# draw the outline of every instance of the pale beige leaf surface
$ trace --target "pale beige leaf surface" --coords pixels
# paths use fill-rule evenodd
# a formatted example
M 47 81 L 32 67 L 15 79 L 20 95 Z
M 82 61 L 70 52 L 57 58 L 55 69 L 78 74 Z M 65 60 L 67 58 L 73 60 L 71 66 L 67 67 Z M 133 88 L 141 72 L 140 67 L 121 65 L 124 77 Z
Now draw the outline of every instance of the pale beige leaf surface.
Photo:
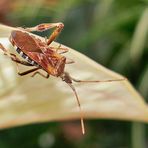
M 72 92 L 72 91 L 66 83 L 62 82 L 60 78 L 50 77 L 49 79 L 45 79 L 38 75 L 33 78 L 29 75 L 22 77 L 18 76 L 16 70 L 16 65 L 10 60 L 0 52 L 0 120 L 0 128 L 4 128 L 31 123 L 43 122 L 48 121 L 79 119 L 79 109 L 75 97 Z M 84 116 L 86 119 L 94 118 L 115 119 L 148 122 L 148 108 L 142 97 L 138 94 L 128 81 L 119 81 L 121 82 L 99 83 L 78 83 L 73 83 L 78 93 L 80 100 Z M 76 78 L 84 80 L 100 80 L 115 79 L 122 78 L 122 76 L 107 69 L 78 52 L 74 50 L 69 48 L 69 52 L 65 55 L 75 61 L 75 63 L 66 66 L 66 71 L 70 73 L 70 75 Z M 0 25 L 0 38 L 1 36 L 0 42 L 6 47 L 10 48 L 8 38 L 12 29 L 6 26 Z M 58 46 L 58 43 L 54 42 L 51 46 Z M 23 65 L 21 69 L 23 71 L 26 69 Z

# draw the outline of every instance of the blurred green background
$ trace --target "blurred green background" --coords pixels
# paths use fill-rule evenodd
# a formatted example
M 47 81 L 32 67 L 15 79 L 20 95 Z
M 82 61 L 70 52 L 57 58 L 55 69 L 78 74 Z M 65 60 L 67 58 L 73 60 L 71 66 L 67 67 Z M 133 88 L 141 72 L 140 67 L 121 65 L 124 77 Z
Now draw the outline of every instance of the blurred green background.
M 131 81 L 134 86 L 142 95 L 146 100 L 148 97 L 148 20 L 148 0 L 69 0 L 22 0 L 0 0 L 0 23 L 15 26 L 28 27 L 36 25 L 40 23 L 49 22 L 63 22 L 66 26 L 58 38 L 57 41 L 79 51 L 103 65 L 126 76 Z M 122 121 L 102 120 L 98 120 L 86 121 L 86 135 L 82 136 L 79 122 L 56 122 L 23 126 L 0 131 L 0 148 L 18 148 L 16 147 L 25 148 L 65 148 L 63 147 L 78 148 L 144 148 L 148 147 L 148 127 L 146 124 Z M 43 36 L 48 36 L 51 31 L 39 34 Z

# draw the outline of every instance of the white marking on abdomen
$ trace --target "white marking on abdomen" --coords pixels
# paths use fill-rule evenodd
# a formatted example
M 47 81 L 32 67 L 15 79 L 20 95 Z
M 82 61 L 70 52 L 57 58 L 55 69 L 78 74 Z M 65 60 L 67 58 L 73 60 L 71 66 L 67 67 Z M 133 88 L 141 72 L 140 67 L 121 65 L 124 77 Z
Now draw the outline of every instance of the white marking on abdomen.
M 29 63 L 33 65 L 34 66 L 35 66 L 39 67 L 38 63 L 37 63 L 30 58 L 24 53 L 22 53 L 24 52 L 20 50 L 22 49 L 16 48 L 16 50 L 21 56 L 23 58 Z
M 20 54 L 23 58 L 24 53 L 21 51 L 20 50 Z

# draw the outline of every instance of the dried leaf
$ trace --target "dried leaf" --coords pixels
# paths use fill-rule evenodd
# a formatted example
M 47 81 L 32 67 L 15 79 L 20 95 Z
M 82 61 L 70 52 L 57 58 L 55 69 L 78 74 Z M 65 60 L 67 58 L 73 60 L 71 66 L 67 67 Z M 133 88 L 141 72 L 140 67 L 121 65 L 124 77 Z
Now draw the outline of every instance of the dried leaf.
M 62 82 L 61 78 L 56 78 L 51 76 L 49 79 L 45 79 L 38 75 L 33 78 L 27 75 L 23 77 L 18 76 L 16 71 L 15 64 L 10 60 L 4 56 L 2 56 L 2 52 L 0 52 L 0 82 L 0 93 L 1 97 L 0 102 L 0 128 L 5 128 L 32 123 L 43 122 L 47 121 L 79 119 L 80 115 L 79 109 L 77 105 L 76 99 L 71 90 L 66 83 Z M 147 105 L 143 99 L 127 80 L 123 81 L 104 83 L 73 83 L 78 93 L 83 111 L 84 117 L 88 119 L 97 118 L 126 120 L 148 122 L 148 110 Z M 123 78 L 122 76 L 105 68 L 99 64 L 90 59 L 84 55 L 68 47 L 61 45 L 64 47 L 68 48 L 69 52 L 65 55 L 71 59 L 72 59 L 76 62 L 73 64 L 66 65 L 66 71 L 70 73 L 70 75 L 78 79 L 87 80 L 99 80 L 118 79 Z M 7 37 L 4 39 L 0 38 L 0 42 L 2 42 L 5 47 L 9 47 L 7 38 L 9 37 L 10 33 L 13 28 L 1 25 L 0 26 L 0 37 Z M 59 43 L 54 42 L 51 46 L 54 46 L 58 47 Z M 23 65 L 21 71 L 23 71 L 26 69 Z

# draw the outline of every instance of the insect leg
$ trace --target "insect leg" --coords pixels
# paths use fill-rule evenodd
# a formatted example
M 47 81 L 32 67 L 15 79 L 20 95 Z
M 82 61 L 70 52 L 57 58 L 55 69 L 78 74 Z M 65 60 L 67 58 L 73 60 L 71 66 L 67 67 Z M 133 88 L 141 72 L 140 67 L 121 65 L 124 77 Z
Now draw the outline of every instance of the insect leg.
M 55 41 L 55 39 L 59 34 L 63 28 L 64 26 L 64 24 L 62 23 L 58 23 L 56 24 L 52 24 L 52 28 L 55 27 L 57 28 L 53 31 L 53 32 L 49 37 L 47 44 L 47 45 L 51 45 L 50 44 L 54 39 Z
M 69 51 L 68 50 L 67 48 L 58 48 L 57 51 L 59 54 L 63 54 Z
M 2 49 L 4 53 L 4 54 L 8 51 L 0 42 L 0 49 Z
M 23 72 L 19 72 L 19 71 L 18 69 L 18 74 L 21 76 L 23 76 L 33 72 L 39 69 L 40 68 L 34 68 Z
M 21 61 L 15 54 L 9 52 L 9 50 L 7 50 L 0 42 L 0 49 L 2 49 L 4 53 L 4 55 L 7 55 L 10 59 L 11 57 L 11 60 L 17 63 L 27 66 L 33 66 L 33 65 L 25 61 Z
M 29 32 L 38 31 L 40 32 L 48 30 L 52 28 L 56 28 L 55 27 L 59 28 L 63 28 L 64 26 L 64 24 L 60 22 L 56 23 L 44 23 L 37 25 L 33 27 L 25 28 L 21 28 Z
M 15 54 L 11 59 L 12 59 L 12 61 L 16 62 L 16 66 L 18 75 L 22 76 L 30 73 L 39 69 L 40 68 L 35 68 L 24 72 L 20 72 L 19 70 L 18 63 L 26 66 L 34 66 L 29 63 L 28 62 L 19 60 L 16 56 Z
M 33 66 L 33 65 L 25 61 L 23 61 L 18 58 L 17 57 L 15 54 L 11 54 L 12 57 L 10 57 L 12 60 L 13 61 L 20 64 L 27 66 Z
M 75 63 L 75 61 L 71 59 L 67 58 L 66 59 L 66 64 L 71 64 Z
M 34 27 L 27 28 L 23 29 L 29 32 L 36 31 L 41 31 L 39 32 L 44 31 L 45 31 L 52 28 L 56 28 L 50 36 L 47 42 L 47 45 L 49 45 L 58 35 L 61 31 L 63 29 L 64 25 L 64 24 L 60 22 L 58 23 L 46 23 L 40 24 Z
M 63 54 L 69 51 L 68 48 L 61 47 L 61 45 L 60 43 L 58 47 L 54 47 L 50 46 L 50 50 L 51 49 L 60 54 Z
M 33 77 L 37 74 L 38 74 L 45 78 L 49 78 L 49 74 L 47 72 L 47 75 L 45 75 L 41 73 L 38 71 L 37 71 L 33 73 L 31 77 Z
M 56 49 L 56 53 L 57 51 L 60 55 L 61 54 L 68 52 L 68 48 L 62 48 L 60 43 L 59 45 Z

